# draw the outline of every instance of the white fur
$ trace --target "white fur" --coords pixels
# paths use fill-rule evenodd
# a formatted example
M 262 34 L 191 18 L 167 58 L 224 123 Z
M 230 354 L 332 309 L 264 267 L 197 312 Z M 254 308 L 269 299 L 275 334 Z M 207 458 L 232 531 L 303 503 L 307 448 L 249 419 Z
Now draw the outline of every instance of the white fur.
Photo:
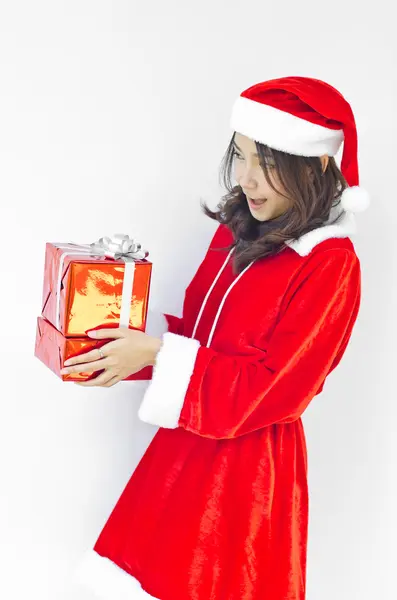
M 344 211 L 340 205 L 331 210 L 330 217 L 326 224 L 311 231 L 303 235 L 297 240 L 290 240 L 285 243 L 302 256 L 307 256 L 317 244 L 331 238 L 342 238 L 349 237 L 356 233 L 356 223 L 354 214 L 351 212 Z M 334 221 L 342 212 L 339 222 L 334 224 Z
M 194 367 L 200 344 L 197 340 L 168 332 L 163 335 L 161 348 L 157 355 L 152 378 L 144 394 L 143 400 L 137 414 L 141 420 L 157 426 L 169 428 L 177 428 L 186 393 Z
M 334 130 L 311 122 L 265 104 L 250 99 L 240 95 L 236 100 L 232 108 L 230 123 L 232 129 L 256 141 L 266 144 L 275 149 L 292 154 L 307 156 L 321 156 L 325 154 L 332 156 L 336 155 L 344 138 L 344 130 Z
M 369 194 L 366 190 L 358 186 L 353 186 L 345 189 L 342 194 L 341 199 L 341 203 L 344 209 L 353 213 L 365 211 L 368 207 L 370 203 L 370 199 Z
M 77 568 L 73 571 L 72 578 L 75 583 L 93 591 L 97 597 L 106 600 L 159 600 L 153 596 L 145 592 L 142 588 L 138 580 L 122 569 L 108 558 L 103 557 L 92 549 L 84 554 L 83 559 L 78 563 Z

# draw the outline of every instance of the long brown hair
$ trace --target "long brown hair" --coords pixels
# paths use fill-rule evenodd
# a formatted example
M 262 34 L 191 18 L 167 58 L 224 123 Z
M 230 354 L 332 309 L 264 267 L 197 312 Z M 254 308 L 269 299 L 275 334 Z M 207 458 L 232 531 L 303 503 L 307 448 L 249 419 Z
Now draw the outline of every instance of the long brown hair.
M 234 235 L 234 241 L 227 249 L 235 248 L 233 255 L 233 273 L 239 273 L 253 260 L 277 254 L 285 249 L 285 241 L 298 238 L 308 232 L 323 225 L 329 217 L 331 208 L 339 204 L 341 195 L 347 184 L 333 157 L 329 157 L 328 165 L 323 173 L 320 157 L 308 157 L 293 155 L 273 149 L 259 142 L 255 141 L 260 163 L 266 179 L 272 189 L 288 198 L 291 202 L 290 206 L 284 214 L 272 220 L 261 222 L 251 215 L 244 192 L 240 185 L 232 186 L 231 175 L 235 152 L 234 145 L 235 131 L 220 165 L 220 177 L 228 193 L 222 197 L 214 212 L 202 200 L 201 207 L 206 215 L 222 224 L 227 225 Z M 270 161 L 273 164 L 283 190 L 276 189 L 269 175 L 267 165 Z

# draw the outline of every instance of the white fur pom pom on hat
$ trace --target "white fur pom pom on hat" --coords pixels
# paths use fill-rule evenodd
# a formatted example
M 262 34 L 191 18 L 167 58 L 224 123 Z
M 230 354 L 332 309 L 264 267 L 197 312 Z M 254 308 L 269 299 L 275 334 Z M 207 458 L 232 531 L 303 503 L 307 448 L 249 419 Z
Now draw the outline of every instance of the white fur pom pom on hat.
M 345 189 L 342 194 L 341 199 L 341 204 L 344 209 L 353 213 L 362 212 L 366 210 L 370 204 L 370 197 L 367 191 L 362 188 L 358 186 L 352 186 Z

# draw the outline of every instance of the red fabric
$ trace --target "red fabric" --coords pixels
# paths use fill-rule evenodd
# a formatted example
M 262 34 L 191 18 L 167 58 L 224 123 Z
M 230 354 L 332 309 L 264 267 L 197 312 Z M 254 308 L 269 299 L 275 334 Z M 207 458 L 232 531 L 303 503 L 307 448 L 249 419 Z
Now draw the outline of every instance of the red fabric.
M 210 349 L 205 347 L 220 301 L 235 276 L 229 263 L 211 293 L 195 336 L 201 343 L 177 429 L 160 428 L 117 502 L 94 547 L 99 554 L 110 559 L 140 581 L 144 591 L 162 600 L 305 600 L 308 517 L 307 459 L 305 438 L 301 415 L 313 397 L 321 390 L 326 376 L 339 362 L 349 340 L 360 305 L 360 266 L 350 239 L 331 239 L 320 243 L 308 257 L 302 257 L 289 247 L 279 255 L 258 261 L 243 275 L 226 299 Z M 217 252 L 209 250 L 186 291 L 182 319 L 167 317 L 172 331 L 190 337 L 204 297 L 225 259 L 226 251 Z M 232 240 L 229 229 L 219 225 L 211 245 L 223 247 Z
M 295 76 L 274 79 L 255 84 L 244 91 L 241 96 L 286 112 L 312 123 L 331 129 L 343 129 L 344 135 L 344 144 L 341 165 L 341 170 L 349 186 L 359 186 L 358 154 L 358 146 L 356 125 L 354 115 L 351 106 L 337 89 L 323 81 L 313 78 Z
M 166 319 L 168 324 L 168 331 L 172 332 L 179 335 L 183 335 L 183 319 L 173 315 L 167 314 L 165 314 Z

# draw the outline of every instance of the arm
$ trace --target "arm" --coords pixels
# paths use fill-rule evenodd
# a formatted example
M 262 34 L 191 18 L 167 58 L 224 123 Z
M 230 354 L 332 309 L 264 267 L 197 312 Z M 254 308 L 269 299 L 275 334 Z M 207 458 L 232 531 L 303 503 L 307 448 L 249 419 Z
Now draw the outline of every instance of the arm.
M 153 367 L 165 333 L 183 334 L 183 319 L 172 315 L 149 309 L 147 315 L 146 322 L 145 333 L 152 338 L 148 347 L 149 361 L 142 369 L 134 373 L 125 379 L 134 381 L 141 380 L 148 381 L 152 380 L 153 374 Z
M 327 375 L 339 362 L 345 349 L 358 313 L 360 301 L 360 266 L 356 255 L 349 250 L 335 249 L 319 253 L 305 265 L 296 281 L 269 340 L 263 343 L 256 358 L 238 355 L 228 355 L 203 346 L 196 340 L 166 332 L 156 359 L 151 383 L 145 393 L 138 415 L 142 420 L 162 427 L 175 428 L 179 426 L 204 437 L 219 439 L 236 437 L 276 423 L 289 423 L 300 417 L 313 397 L 321 390 Z

